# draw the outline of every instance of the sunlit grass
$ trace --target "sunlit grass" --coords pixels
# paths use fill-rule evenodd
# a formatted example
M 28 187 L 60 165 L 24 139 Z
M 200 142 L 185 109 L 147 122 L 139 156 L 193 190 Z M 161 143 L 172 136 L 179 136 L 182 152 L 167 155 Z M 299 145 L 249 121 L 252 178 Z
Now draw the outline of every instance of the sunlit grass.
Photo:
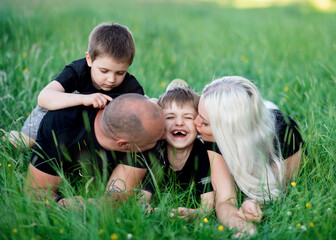
M 56 2 L 36 0 L 24 1 L 0 1 L 0 130 L 0 136 L 13 129 L 20 130 L 24 121 L 35 105 L 39 91 L 59 73 L 65 65 L 76 59 L 83 57 L 87 47 L 88 36 L 93 27 L 101 22 L 112 21 L 128 26 L 134 36 L 136 44 L 136 56 L 130 70 L 144 87 L 147 96 L 158 97 L 172 79 L 183 78 L 198 92 L 215 77 L 227 75 L 241 75 L 255 81 L 265 98 L 272 101 L 298 121 L 311 155 L 305 157 L 299 177 L 289 184 L 284 197 L 264 208 L 264 219 L 258 226 L 258 235 L 253 239 L 332 239 L 336 234 L 336 187 L 335 183 L 336 161 L 335 135 L 336 71 L 335 62 L 336 40 L 336 16 L 332 13 L 321 13 L 309 7 L 295 6 L 276 8 L 246 9 L 226 8 L 214 2 L 174 1 L 67 1 L 61 0 Z M 31 152 L 23 148 L 15 149 L 7 140 L 0 140 L 0 239 L 116 239 L 167 239 L 227 239 L 234 233 L 222 227 L 213 214 L 200 218 L 188 223 L 176 217 L 170 217 L 170 208 L 180 205 L 180 196 L 169 190 L 161 193 L 160 201 L 154 200 L 154 206 L 160 206 L 161 210 L 151 215 L 147 215 L 135 198 L 115 209 L 108 206 L 89 205 L 81 211 L 62 210 L 52 202 L 34 202 L 28 199 L 24 190 L 26 173 Z M 99 180 L 92 182 L 86 189 L 85 185 L 91 179 L 85 179 L 76 191 L 65 184 L 64 191 L 69 195 L 76 193 L 88 198 L 102 196 L 105 182 Z

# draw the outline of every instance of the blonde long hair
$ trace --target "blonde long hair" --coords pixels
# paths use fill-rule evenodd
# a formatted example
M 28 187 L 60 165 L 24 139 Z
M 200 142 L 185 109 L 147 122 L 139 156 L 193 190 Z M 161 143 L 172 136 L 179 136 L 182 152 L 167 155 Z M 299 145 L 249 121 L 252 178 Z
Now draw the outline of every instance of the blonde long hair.
M 275 122 L 271 113 L 266 107 L 256 86 L 249 80 L 239 76 L 229 76 L 215 80 L 204 88 L 202 95 L 204 99 L 205 106 L 209 119 L 214 138 L 239 188 L 250 198 L 261 201 L 269 201 L 270 199 L 279 195 L 281 191 L 281 185 L 284 175 L 284 167 L 279 142 L 276 135 Z

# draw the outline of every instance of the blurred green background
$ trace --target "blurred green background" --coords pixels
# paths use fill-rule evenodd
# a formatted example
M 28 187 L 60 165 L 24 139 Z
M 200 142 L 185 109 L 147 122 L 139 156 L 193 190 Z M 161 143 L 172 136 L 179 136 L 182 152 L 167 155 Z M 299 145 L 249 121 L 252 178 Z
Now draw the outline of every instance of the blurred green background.
M 11 130 L 20 130 L 25 119 L 36 104 L 39 91 L 46 85 L 71 61 L 84 57 L 90 32 L 100 22 L 116 22 L 128 27 L 133 34 L 136 45 L 135 59 L 129 70 L 143 86 L 148 97 L 159 97 L 173 78 L 183 78 L 198 92 L 214 78 L 227 75 L 241 75 L 255 82 L 265 98 L 272 101 L 297 120 L 312 156 L 305 158 L 296 188 L 289 188 L 283 202 L 267 206 L 264 219 L 258 226 L 259 233 L 254 239 L 331 239 L 335 236 L 336 196 L 335 174 L 336 170 L 335 126 L 336 80 L 336 30 L 335 1 L 267 1 L 216 1 L 112 0 L 84 1 L 1 0 L 0 6 L 0 128 L 3 134 Z M 0 154 L 0 213 L 0 238 L 17 239 L 49 238 L 106 239 L 115 231 L 121 239 L 125 239 L 131 225 L 137 226 L 138 230 L 133 232 L 135 239 L 224 239 L 230 237 L 233 232 L 217 230 L 218 223 L 213 215 L 209 224 L 202 228 L 199 221 L 188 223 L 166 220 L 167 213 L 146 218 L 136 206 L 125 205 L 117 213 L 129 222 L 120 228 L 115 217 L 109 219 L 110 212 L 88 210 L 84 218 L 80 213 L 52 211 L 54 217 L 48 217 L 48 210 L 35 207 L 29 208 L 31 203 L 21 193 L 31 152 L 26 149 L 17 150 L 2 138 Z M 65 222 L 72 218 L 74 222 L 69 231 L 59 232 Z M 85 226 L 83 219 L 96 220 L 100 225 Z M 97 233 L 104 228 L 104 234 Z M 312 207 L 306 208 L 308 201 Z M 125 213 L 125 209 L 134 215 Z M 153 228 L 157 223 L 161 227 Z

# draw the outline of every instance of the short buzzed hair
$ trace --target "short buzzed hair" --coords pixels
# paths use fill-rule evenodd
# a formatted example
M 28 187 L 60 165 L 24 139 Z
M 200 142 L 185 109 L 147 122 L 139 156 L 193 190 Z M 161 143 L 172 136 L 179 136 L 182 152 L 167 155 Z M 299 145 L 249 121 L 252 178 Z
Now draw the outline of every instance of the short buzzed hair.
M 198 111 L 198 105 L 200 97 L 200 95 L 191 89 L 186 87 L 175 87 L 161 95 L 158 101 L 158 105 L 163 109 L 173 106 L 172 105 L 174 102 L 178 107 L 182 107 L 187 104 L 189 104 L 194 108 L 197 113 Z
M 124 94 L 114 99 L 107 106 L 104 111 L 103 116 L 103 127 L 106 133 L 111 137 L 115 139 L 119 137 L 123 137 L 128 139 L 130 141 L 135 141 L 137 136 L 145 136 L 150 133 L 144 128 L 142 121 L 146 118 L 157 119 L 161 117 L 160 108 L 154 106 L 156 105 L 146 97 L 142 95 L 133 93 Z
M 134 40 L 132 34 L 128 28 L 119 24 L 115 23 L 110 24 L 102 23 L 94 28 L 91 33 L 89 39 L 88 52 L 93 62 L 98 56 L 108 56 L 119 62 L 127 62 L 130 66 L 133 61 L 135 53 L 135 45 Z

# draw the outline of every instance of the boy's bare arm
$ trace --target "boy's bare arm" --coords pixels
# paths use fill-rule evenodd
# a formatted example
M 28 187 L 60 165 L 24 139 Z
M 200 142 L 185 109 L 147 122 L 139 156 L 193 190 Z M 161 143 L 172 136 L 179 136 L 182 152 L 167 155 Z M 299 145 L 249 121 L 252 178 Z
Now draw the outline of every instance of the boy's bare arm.
M 54 80 L 47 85 L 40 93 L 38 97 L 38 104 L 39 106 L 48 110 L 56 110 L 76 106 L 80 105 L 91 106 L 91 105 L 96 108 L 103 108 L 107 105 L 108 101 L 112 101 L 112 98 L 110 96 L 100 93 L 96 93 L 85 95 L 83 94 L 65 93 L 65 89 L 63 87 L 59 82 Z

